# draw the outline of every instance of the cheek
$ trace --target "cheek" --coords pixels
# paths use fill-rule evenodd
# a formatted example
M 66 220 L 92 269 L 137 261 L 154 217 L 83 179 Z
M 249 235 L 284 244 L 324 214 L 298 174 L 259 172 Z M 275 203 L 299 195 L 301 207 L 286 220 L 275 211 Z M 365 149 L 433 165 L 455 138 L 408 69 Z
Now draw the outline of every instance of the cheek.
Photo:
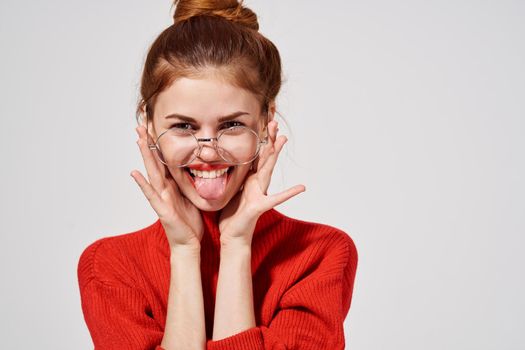
M 244 164 L 246 165 L 237 166 L 234 172 L 235 175 L 237 179 L 241 179 L 240 178 L 244 179 L 249 170 L 250 166 L 250 164 Z
M 250 164 L 244 164 L 246 165 L 238 166 L 236 168 L 232 178 L 232 182 L 237 186 L 235 187 L 239 187 L 245 182 L 248 172 L 249 172 Z
M 186 174 L 182 171 L 178 169 L 173 169 L 175 170 L 170 170 L 171 177 L 175 180 L 176 184 L 180 187 L 182 185 L 186 183 L 185 180 L 185 178 Z

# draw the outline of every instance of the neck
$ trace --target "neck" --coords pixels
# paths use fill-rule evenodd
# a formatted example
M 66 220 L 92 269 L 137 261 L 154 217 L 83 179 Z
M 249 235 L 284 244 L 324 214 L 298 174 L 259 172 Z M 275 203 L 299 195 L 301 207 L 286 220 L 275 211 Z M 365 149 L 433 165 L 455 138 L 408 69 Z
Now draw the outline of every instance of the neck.
M 205 229 L 205 235 L 209 235 L 212 240 L 216 244 L 218 244 L 220 240 L 219 221 L 221 210 L 215 211 L 208 211 L 200 210 L 200 211 Z
M 214 226 L 218 226 L 219 217 L 221 212 L 221 210 L 215 211 L 206 211 L 200 210 L 201 215 L 203 220 L 207 227 L 208 226 L 212 225 Z

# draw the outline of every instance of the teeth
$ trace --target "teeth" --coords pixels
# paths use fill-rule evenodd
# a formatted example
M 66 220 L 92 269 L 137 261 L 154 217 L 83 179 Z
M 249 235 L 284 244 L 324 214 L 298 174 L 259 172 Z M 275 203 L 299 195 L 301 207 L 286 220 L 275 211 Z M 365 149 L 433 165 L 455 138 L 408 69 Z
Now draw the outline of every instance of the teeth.
M 193 175 L 204 178 L 214 178 L 222 176 L 229 168 L 224 168 L 219 170 L 209 171 L 203 171 L 195 170 L 190 168 L 190 171 Z

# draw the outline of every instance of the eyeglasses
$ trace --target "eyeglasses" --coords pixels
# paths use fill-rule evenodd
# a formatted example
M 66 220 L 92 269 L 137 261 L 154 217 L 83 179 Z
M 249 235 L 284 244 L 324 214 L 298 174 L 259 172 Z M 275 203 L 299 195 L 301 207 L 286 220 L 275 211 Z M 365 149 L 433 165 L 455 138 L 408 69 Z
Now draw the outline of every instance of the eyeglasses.
M 264 140 L 261 140 L 256 131 L 246 126 L 231 126 L 220 131 L 217 137 L 197 138 L 194 131 L 177 127 L 172 127 L 160 134 L 154 144 L 148 144 L 149 148 L 154 151 L 160 161 L 169 167 L 184 167 L 191 163 L 195 158 L 199 157 L 204 146 L 201 142 L 211 142 L 212 146 L 224 161 L 233 165 L 240 165 L 248 163 L 254 160 L 258 155 L 262 145 L 268 142 L 267 135 Z

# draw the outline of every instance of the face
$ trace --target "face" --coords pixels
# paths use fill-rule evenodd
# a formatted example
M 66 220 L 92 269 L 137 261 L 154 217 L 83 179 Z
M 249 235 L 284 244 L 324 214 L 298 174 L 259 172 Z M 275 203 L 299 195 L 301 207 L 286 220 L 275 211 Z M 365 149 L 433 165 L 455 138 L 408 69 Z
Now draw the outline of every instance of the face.
M 266 116 L 260 113 L 260 104 L 253 94 L 243 89 L 234 86 L 220 79 L 212 77 L 198 79 L 180 78 L 158 95 L 154 110 L 153 123 L 148 126 L 151 137 L 156 141 L 158 135 L 175 125 L 179 128 L 191 130 L 197 138 L 216 137 L 222 129 L 242 123 L 257 132 L 262 141 L 266 135 Z M 237 165 L 228 164 L 217 152 L 211 142 L 201 142 L 202 149 L 199 155 L 186 167 L 169 167 L 169 172 L 179 187 L 180 192 L 198 208 L 205 211 L 216 211 L 222 209 L 241 188 L 252 163 Z M 210 179 L 204 179 L 197 176 L 192 176 L 189 168 L 201 168 L 211 164 L 217 170 L 228 168 L 227 173 L 220 178 Z M 235 114 L 240 115 L 219 122 L 219 118 Z M 273 117 L 273 104 L 268 117 L 269 122 Z M 184 119 L 185 116 L 194 120 Z

